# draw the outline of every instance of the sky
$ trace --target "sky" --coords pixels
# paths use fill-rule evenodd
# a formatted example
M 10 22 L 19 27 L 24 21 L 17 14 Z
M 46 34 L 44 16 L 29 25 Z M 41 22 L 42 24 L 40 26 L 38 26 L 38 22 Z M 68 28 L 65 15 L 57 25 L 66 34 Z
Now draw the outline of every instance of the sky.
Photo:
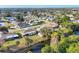
M 0 5 L 79 5 L 79 0 L 0 0 Z
M 77 7 L 78 9 L 79 5 L 79 0 L 0 0 L 0 8 L 65 8 L 63 7 L 68 8 L 70 8 Z
M 79 5 L 0 5 L 0 8 L 79 8 Z

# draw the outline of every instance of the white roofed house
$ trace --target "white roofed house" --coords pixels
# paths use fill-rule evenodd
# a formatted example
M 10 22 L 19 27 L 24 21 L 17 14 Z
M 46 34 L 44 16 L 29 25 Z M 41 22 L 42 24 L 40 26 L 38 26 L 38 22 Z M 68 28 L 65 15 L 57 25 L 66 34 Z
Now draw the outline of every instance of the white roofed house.
M 25 30 L 22 34 L 23 36 L 34 35 L 38 33 L 38 31 L 34 29 L 27 29 L 29 30 Z
M 21 28 L 18 26 L 18 22 L 14 21 L 13 21 L 10 23 L 14 25 L 10 27 L 12 29 Z
M 6 23 L 4 21 L 0 21 L 0 31 L 4 33 L 8 33 L 8 28 L 7 30 Z
M 57 28 L 59 25 L 57 23 L 53 22 L 51 24 L 53 28 Z
M 13 17 L 6 17 L 7 20 L 11 22 L 17 20 Z
M 71 14 L 67 14 L 66 16 L 70 17 L 70 20 L 75 20 L 74 16 Z
M 31 25 L 25 22 L 22 22 L 18 23 L 18 25 L 20 28 L 24 28 L 31 27 Z
M 17 25 L 13 26 L 11 26 L 10 29 L 12 29 L 21 28 Z
M 50 16 L 48 16 L 47 19 L 48 20 L 52 21 L 53 19 L 54 21 L 54 17 Z
M 0 27 L 6 26 L 4 21 L 0 21 Z
M 26 15 L 28 16 L 23 16 L 24 19 L 26 23 L 30 23 L 30 22 L 32 18 L 32 16 L 30 15 Z
M 3 39 L 8 40 L 14 40 L 19 38 L 19 35 L 17 34 L 3 34 L 2 37 Z
M 77 20 L 71 20 L 71 22 L 75 23 L 79 23 L 79 19 Z

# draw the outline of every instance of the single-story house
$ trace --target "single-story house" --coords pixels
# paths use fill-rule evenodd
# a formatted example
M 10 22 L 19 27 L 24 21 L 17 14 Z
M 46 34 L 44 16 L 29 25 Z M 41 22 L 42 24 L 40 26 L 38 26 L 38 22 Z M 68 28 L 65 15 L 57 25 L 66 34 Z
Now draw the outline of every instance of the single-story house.
M 7 22 L 6 20 L 4 21 L 5 20 L 0 20 L 0 23 Z
M 17 20 L 13 17 L 7 17 L 5 18 L 9 21 L 14 21 Z
M 4 22 L 0 22 L 0 27 L 1 27 L 5 26 L 5 23 Z
M 10 39 L 18 39 L 19 37 L 19 35 L 15 34 L 3 34 L 2 37 L 7 40 Z
M 18 22 L 18 26 L 22 28 L 31 27 L 31 25 L 27 23 L 23 22 L 19 23 Z
M 0 32 L 5 33 L 3 34 L 7 34 L 9 32 L 7 28 L 0 28 Z
M 37 34 L 39 32 L 37 30 L 33 29 L 27 29 L 29 30 L 25 30 L 24 33 L 22 33 L 23 36 L 32 35 Z
M 79 20 L 71 20 L 71 22 L 75 23 L 79 23 Z
M 53 26 L 51 27 L 55 28 L 59 26 L 57 23 L 54 22 L 50 24 Z
M 47 20 L 52 20 L 50 21 L 54 20 L 54 18 L 49 16 L 48 18 L 47 16 Z
M 13 26 L 11 26 L 10 29 L 15 29 L 20 27 L 17 25 Z

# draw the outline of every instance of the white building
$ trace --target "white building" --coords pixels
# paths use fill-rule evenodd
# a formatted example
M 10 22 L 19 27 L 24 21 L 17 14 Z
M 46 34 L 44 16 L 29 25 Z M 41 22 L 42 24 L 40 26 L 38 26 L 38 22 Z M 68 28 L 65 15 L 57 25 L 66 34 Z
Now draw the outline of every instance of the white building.
M 79 20 L 72 20 L 71 22 L 75 23 L 79 23 Z

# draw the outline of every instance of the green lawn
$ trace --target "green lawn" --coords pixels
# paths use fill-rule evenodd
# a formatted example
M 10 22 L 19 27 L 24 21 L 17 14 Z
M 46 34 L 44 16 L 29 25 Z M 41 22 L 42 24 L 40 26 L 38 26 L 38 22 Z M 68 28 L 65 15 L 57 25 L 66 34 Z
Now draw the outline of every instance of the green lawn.
M 43 40 L 43 38 L 37 35 L 32 35 L 34 36 L 28 36 L 30 40 L 31 39 L 34 41 L 32 42 L 37 42 Z
M 13 41 L 9 41 L 5 42 L 2 46 L 2 48 L 6 48 L 10 46 L 16 45 L 16 41 L 14 39 Z

